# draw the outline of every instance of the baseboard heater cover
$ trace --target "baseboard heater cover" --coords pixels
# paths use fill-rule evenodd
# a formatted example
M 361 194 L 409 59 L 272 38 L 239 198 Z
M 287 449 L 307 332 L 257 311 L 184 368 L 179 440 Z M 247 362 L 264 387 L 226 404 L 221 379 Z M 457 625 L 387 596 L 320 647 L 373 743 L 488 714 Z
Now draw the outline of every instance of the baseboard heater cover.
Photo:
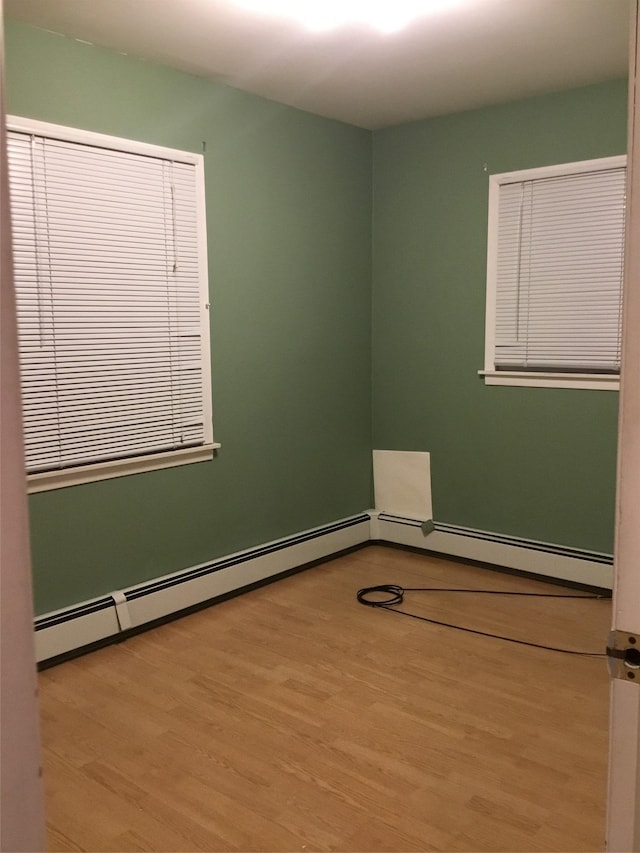
M 249 549 L 43 615 L 35 620 L 36 658 L 40 663 L 113 638 L 125 630 L 138 628 L 159 619 L 216 599 L 353 547 L 372 541 L 400 544 L 434 553 L 476 561 L 563 581 L 611 590 L 613 578 L 611 555 L 583 551 L 436 522 L 434 531 L 425 536 L 422 529 L 425 520 L 403 517 L 373 510 Z
M 108 639 L 127 629 L 136 628 L 193 606 L 212 600 L 369 541 L 370 537 L 370 514 L 362 513 L 351 517 L 224 557 L 143 583 L 76 605 L 43 615 L 35 620 L 36 658 L 39 663 Z
M 382 541 L 409 546 L 444 555 L 482 562 L 523 572 L 573 583 L 612 590 L 613 582 L 613 557 L 608 554 L 587 551 L 487 532 L 459 526 L 436 522 L 434 531 L 425 537 L 422 531 L 423 521 L 379 512 L 375 521 L 376 537 Z

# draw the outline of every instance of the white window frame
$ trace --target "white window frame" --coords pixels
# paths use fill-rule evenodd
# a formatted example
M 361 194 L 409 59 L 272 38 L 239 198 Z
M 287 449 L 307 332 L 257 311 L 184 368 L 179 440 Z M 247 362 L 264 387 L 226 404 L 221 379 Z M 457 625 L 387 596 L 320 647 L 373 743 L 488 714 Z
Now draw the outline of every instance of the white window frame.
M 213 434 L 209 308 L 206 224 L 206 209 L 203 155 L 127 139 L 15 116 L 7 116 L 7 130 L 48 137 L 75 143 L 91 145 L 191 164 L 195 167 L 198 240 L 198 266 L 201 310 L 200 314 L 203 412 L 204 420 L 204 444 L 193 447 L 149 454 L 50 471 L 27 474 L 27 491 L 32 493 L 198 462 L 211 460 L 220 443 L 214 442 Z
M 486 319 L 485 324 L 485 368 L 478 372 L 484 379 L 486 385 L 613 390 L 619 390 L 620 382 L 619 374 L 591 373 L 570 373 L 496 370 L 494 364 L 496 333 L 496 309 L 499 196 L 500 188 L 502 184 L 626 167 L 627 155 L 609 157 L 491 175 L 489 181 L 489 197 L 487 263 Z

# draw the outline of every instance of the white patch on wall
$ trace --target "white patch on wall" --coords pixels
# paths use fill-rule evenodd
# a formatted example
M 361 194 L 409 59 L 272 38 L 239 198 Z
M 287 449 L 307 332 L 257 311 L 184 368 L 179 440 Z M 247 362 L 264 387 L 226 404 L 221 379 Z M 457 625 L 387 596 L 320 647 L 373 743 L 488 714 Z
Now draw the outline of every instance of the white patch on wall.
M 430 454 L 426 452 L 379 450 L 373 450 L 374 489 L 375 493 L 375 507 L 377 511 L 423 521 L 432 518 L 432 509 L 430 467 Z

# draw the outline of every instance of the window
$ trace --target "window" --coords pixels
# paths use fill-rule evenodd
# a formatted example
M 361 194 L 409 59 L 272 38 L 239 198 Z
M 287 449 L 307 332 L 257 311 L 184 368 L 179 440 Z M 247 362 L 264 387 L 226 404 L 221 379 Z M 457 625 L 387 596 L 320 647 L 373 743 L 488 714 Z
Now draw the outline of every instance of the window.
M 509 384 L 552 387 L 619 388 L 624 250 L 626 157 L 616 157 L 490 176 L 485 371 L 481 371 L 487 384 Z
M 203 163 L 202 156 L 20 119 L 9 119 L 8 152 L 26 459 L 30 492 L 211 458 L 214 446 L 212 430 Z

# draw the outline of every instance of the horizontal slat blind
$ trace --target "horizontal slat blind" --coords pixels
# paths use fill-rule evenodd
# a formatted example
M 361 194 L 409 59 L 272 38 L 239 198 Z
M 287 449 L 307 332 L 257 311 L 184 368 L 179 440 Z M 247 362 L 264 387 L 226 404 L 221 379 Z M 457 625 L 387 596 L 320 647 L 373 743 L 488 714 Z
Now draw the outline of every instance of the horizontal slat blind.
M 620 364 L 621 308 L 623 272 L 625 199 L 625 168 L 611 169 L 501 184 L 499 191 L 495 364 L 497 369 L 579 372 L 618 372 Z
M 12 131 L 8 136 L 8 146 L 27 470 L 41 472 L 204 444 L 202 370 L 201 312 L 195 166 L 190 164 Z

